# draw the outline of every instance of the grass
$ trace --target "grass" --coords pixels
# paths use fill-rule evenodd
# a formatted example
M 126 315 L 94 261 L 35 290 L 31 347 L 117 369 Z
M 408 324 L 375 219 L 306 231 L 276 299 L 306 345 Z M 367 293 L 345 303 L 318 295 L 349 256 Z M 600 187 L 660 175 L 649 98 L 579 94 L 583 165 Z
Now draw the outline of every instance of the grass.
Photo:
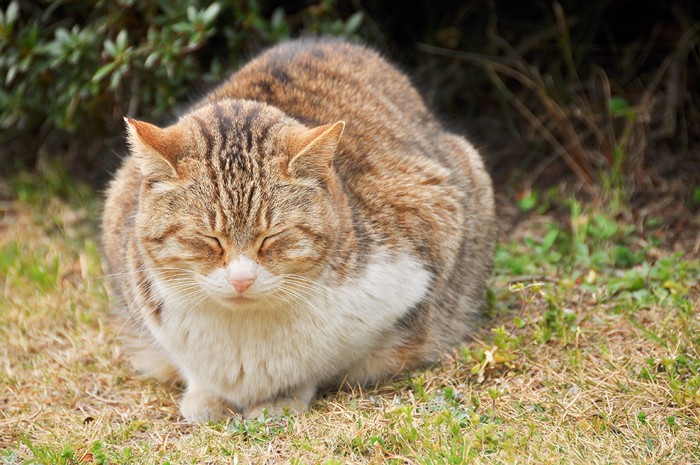
M 108 322 L 108 301 L 96 238 L 96 219 L 99 206 L 94 194 L 78 186 L 56 193 L 63 184 L 23 177 L 13 183 L 14 199 L 0 205 L 0 464 L 260 463 L 378 463 L 401 464 L 516 463 L 700 463 L 700 259 L 689 249 L 679 252 L 665 242 L 665 220 L 649 218 L 641 226 L 615 211 L 580 202 L 556 192 L 522 202 L 523 219 L 504 236 L 498 249 L 491 296 L 493 324 L 430 370 L 411 373 L 383 385 L 325 395 L 305 415 L 255 421 L 232 420 L 204 426 L 192 426 L 179 421 L 176 391 L 134 376 Z

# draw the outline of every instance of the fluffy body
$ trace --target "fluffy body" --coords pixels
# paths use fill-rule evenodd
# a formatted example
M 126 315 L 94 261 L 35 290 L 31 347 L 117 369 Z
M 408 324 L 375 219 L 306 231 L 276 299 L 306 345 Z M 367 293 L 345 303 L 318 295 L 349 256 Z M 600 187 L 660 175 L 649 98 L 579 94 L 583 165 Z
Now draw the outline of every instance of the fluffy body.
M 122 334 L 138 371 L 165 381 L 183 381 L 187 388 L 180 407 L 184 417 L 192 421 L 216 420 L 237 410 L 247 417 L 259 415 L 264 408 L 305 410 L 319 387 L 371 382 L 431 362 L 469 336 L 480 318 L 492 261 L 495 227 L 491 181 L 476 150 L 463 137 L 444 131 L 405 76 L 372 51 L 338 40 L 298 40 L 274 47 L 246 65 L 167 129 L 127 119 L 131 152 L 109 186 L 103 219 L 103 242 L 122 321 Z

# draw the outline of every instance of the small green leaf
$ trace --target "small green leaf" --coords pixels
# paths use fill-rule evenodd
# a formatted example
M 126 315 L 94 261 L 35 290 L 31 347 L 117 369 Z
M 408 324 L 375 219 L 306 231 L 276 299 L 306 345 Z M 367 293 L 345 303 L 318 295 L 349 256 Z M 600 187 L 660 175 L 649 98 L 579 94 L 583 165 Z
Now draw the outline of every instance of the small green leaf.
M 188 33 L 194 30 L 193 26 L 189 23 L 179 22 L 180 23 L 175 23 L 172 27 L 172 31 L 179 33 Z
M 71 40 L 70 36 L 68 32 L 65 28 L 58 28 L 55 33 L 56 40 L 60 43 L 64 45 L 66 44 L 70 44 Z
M 6 11 L 5 18 L 6 21 L 8 25 L 14 23 L 18 17 L 19 11 L 19 7 L 17 2 L 16 1 L 12 1 L 9 5 Z
M 17 69 L 17 65 L 13 65 L 9 67 L 9 68 L 6 75 L 6 80 L 5 85 L 10 85 L 14 79 L 16 75 Z
M 615 294 L 622 291 L 635 291 L 644 288 L 645 284 L 645 280 L 640 274 L 632 272 L 633 273 L 628 273 L 624 276 L 622 278 L 611 280 L 608 286 L 608 290 L 611 294 Z
M 152 68 L 159 59 L 160 55 L 158 51 L 155 51 L 149 54 L 144 62 L 144 66 L 147 68 Z
M 609 102 L 609 106 L 611 111 L 614 115 L 618 115 L 625 111 L 629 109 L 630 106 L 628 101 L 624 97 L 616 96 L 612 96 Z
M 97 82 L 101 81 L 104 77 L 112 72 L 116 66 L 117 63 L 111 62 L 104 65 L 97 70 L 93 76 L 91 80 L 93 82 Z
M 531 210 L 537 205 L 538 197 L 538 192 L 535 190 L 530 190 L 521 197 L 519 198 L 518 203 L 519 208 L 524 212 L 527 212 Z
M 611 96 L 609 103 L 609 107 L 611 114 L 615 117 L 622 117 L 633 118 L 635 113 L 628 100 L 623 97 L 619 96 Z
M 202 21 L 204 25 L 209 25 L 218 15 L 221 9 L 220 3 L 215 2 L 210 5 L 201 15 Z
M 194 6 L 189 6 L 187 9 L 187 19 L 190 23 L 194 23 L 196 21 L 197 17 L 197 11 Z
M 201 42 L 203 38 L 201 32 L 197 31 L 194 31 L 190 37 L 188 42 L 191 46 L 195 46 Z
M 277 7 L 273 12 L 270 19 L 270 24 L 273 29 L 278 29 L 284 25 L 285 15 L 285 10 L 281 7 Z
M 122 29 L 117 36 L 116 40 L 116 44 L 120 52 L 122 52 L 127 49 L 128 41 L 127 31 Z
M 645 433 L 645 438 L 648 450 L 651 451 L 655 450 L 654 449 L 654 445 L 652 440 L 648 433 Z
M 625 246 L 619 245 L 614 248 L 614 260 L 617 267 L 624 268 L 629 268 L 640 263 L 643 260 L 643 256 L 640 254 L 636 254 L 627 247 Z
M 116 57 L 117 53 L 116 47 L 113 41 L 109 39 L 106 39 L 104 43 L 104 48 L 108 55 L 112 57 Z
M 110 82 L 110 86 L 108 86 L 112 89 L 116 89 L 119 85 L 121 81 L 122 76 L 124 72 L 124 68 L 120 68 L 116 70 L 115 70 L 111 77 Z
M 545 236 L 541 244 L 541 248 L 544 253 L 550 250 L 559 235 L 560 230 L 556 229 L 550 229 Z
M 364 18 L 363 11 L 358 11 L 349 17 L 345 24 L 344 30 L 346 34 L 350 34 L 354 32 L 358 29 L 362 22 Z

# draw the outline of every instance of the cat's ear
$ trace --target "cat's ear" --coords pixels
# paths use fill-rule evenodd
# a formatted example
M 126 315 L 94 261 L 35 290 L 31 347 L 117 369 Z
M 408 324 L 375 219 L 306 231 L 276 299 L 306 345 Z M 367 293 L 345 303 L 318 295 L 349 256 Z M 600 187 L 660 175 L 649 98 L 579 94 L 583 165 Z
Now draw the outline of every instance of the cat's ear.
M 334 155 L 345 126 L 343 120 L 333 124 L 324 125 L 311 129 L 306 129 L 292 132 L 288 137 L 287 144 L 288 149 L 292 156 L 288 169 L 290 174 L 296 178 L 310 178 L 323 181 L 328 178 L 331 174 Z
M 143 175 L 149 179 L 164 180 L 178 178 L 177 161 L 183 154 L 185 150 L 185 138 L 182 130 L 175 125 L 164 129 L 149 123 L 125 117 L 128 133 L 128 141 L 132 153 L 138 157 Z

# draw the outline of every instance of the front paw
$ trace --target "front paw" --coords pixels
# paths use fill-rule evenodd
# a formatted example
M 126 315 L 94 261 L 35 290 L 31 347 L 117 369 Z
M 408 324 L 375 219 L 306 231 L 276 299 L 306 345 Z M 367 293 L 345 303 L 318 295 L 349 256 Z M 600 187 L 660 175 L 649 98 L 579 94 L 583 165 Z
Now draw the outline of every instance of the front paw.
M 180 409 L 182 415 L 187 422 L 196 423 L 217 422 L 229 417 L 234 413 L 224 401 L 219 397 L 212 393 L 204 391 L 195 391 L 191 392 L 186 392 L 181 402 Z

